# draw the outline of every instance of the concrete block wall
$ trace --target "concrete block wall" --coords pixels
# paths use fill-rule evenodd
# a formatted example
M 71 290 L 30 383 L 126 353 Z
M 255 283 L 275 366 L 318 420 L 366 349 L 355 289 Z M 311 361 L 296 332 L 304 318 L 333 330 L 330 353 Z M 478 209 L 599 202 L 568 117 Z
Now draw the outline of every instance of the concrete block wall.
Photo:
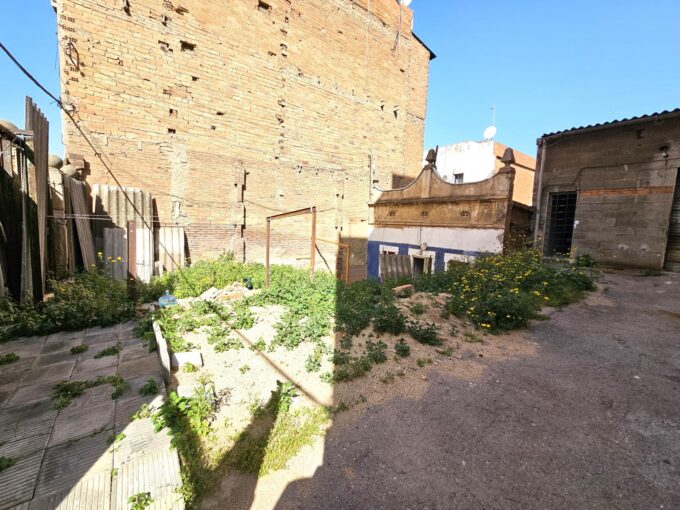
M 393 176 L 415 176 L 420 171 L 430 52 L 411 35 L 412 12 L 401 6 L 393 0 L 235 0 L 231 2 L 136 0 L 124 11 L 122 2 L 99 2 L 95 0 L 57 0 L 62 94 L 124 184 L 153 192 L 161 222 L 185 225 L 192 258 L 214 255 L 223 246 L 244 241 L 247 260 L 263 260 L 265 216 L 314 205 L 319 209 L 319 237 L 349 239 L 353 245 L 352 266 L 365 267 L 366 226 L 371 178 L 390 186 Z M 69 121 L 63 122 L 66 152 L 83 154 L 90 165 L 90 183 L 111 183 L 109 175 Z M 309 250 L 296 231 L 307 228 L 301 216 L 272 243 L 273 260 L 292 260 Z
M 583 130 L 547 138 L 547 148 L 539 152 L 539 169 L 541 157 L 545 159 L 542 180 L 536 175 L 534 192 L 534 204 L 537 200 L 540 181 L 541 201 L 537 237 L 538 246 L 543 247 L 549 228 L 549 193 L 573 191 L 578 193 L 572 249 L 577 254 L 589 254 L 604 265 L 659 269 L 663 268 L 674 189 L 680 164 L 680 114 L 670 114 L 656 118 L 652 117 L 593 130 Z M 668 147 L 668 154 L 665 158 L 661 147 Z

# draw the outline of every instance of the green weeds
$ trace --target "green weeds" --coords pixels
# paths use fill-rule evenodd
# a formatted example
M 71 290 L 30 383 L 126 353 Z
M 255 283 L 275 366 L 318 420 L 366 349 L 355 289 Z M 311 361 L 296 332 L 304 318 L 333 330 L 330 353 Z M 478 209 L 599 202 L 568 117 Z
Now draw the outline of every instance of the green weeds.
M 81 344 L 73 347 L 69 350 L 72 355 L 75 355 L 86 352 L 89 348 L 89 346 L 85 344 Z
M 395 350 L 396 354 L 400 357 L 407 357 L 410 355 L 411 349 L 409 345 L 405 342 L 404 338 L 400 338 L 396 344 L 395 345 Z
M 19 356 L 12 352 L 7 354 L 0 356 L 0 365 L 5 365 L 13 363 L 18 361 L 20 358 Z
M 108 356 L 115 356 L 121 351 L 123 347 L 121 342 L 119 342 L 114 345 L 108 347 L 98 352 L 94 356 L 95 359 L 99 359 Z
M 121 377 L 117 375 L 105 376 L 98 377 L 93 381 L 64 381 L 57 384 L 54 388 L 52 395 L 53 407 L 56 409 L 62 409 L 71 404 L 74 399 L 83 395 L 88 389 L 105 384 L 109 384 L 114 388 L 110 398 L 115 400 L 127 391 L 129 384 Z
M 157 383 L 155 379 L 149 378 L 143 386 L 139 390 L 139 394 L 143 396 L 151 396 L 159 394 L 159 388 Z
M 155 501 L 151 496 L 151 492 L 141 492 L 130 496 L 128 500 L 129 510 L 143 510 L 149 507 Z
M 0 456 L 0 472 L 1 472 L 13 466 L 16 462 L 15 458 L 10 458 L 2 456 Z

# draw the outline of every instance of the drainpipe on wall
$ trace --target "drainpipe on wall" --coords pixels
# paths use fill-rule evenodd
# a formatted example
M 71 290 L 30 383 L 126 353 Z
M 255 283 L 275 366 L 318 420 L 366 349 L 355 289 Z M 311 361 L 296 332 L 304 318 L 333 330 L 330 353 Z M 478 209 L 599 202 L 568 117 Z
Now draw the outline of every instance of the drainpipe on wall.
M 539 146 L 540 163 L 538 179 L 536 202 L 536 215 L 534 227 L 533 239 L 535 248 L 537 239 L 541 210 L 543 190 L 542 189 L 542 181 L 546 158 L 548 145 L 546 139 L 541 139 Z

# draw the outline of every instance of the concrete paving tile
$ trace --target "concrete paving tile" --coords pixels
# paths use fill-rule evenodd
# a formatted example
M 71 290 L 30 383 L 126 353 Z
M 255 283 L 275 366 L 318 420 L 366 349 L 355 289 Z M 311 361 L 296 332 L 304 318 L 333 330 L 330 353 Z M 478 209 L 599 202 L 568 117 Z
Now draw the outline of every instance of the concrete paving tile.
M 86 337 L 89 336 L 104 334 L 113 334 L 117 335 L 120 330 L 120 326 L 116 324 L 116 325 L 109 326 L 105 327 L 101 327 L 97 326 L 92 328 L 87 329 L 85 333 Z
M 22 337 L 9 341 L 0 344 L 0 356 L 10 352 L 14 352 L 19 355 L 23 354 L 30 355 L 38 353 L 45 342 L 46 336 L 38 336 L 36 337 Z
M 9 399 L 4 405 L 5 407 L 10 406 L 16 406 L 37 401 L 42 401 L 50 398 L 54 390 L 55 382 L 42 382 L 39 384 L 35 384 L 23 383 L 26 385 L 17 388 Z M 34 373 L 32 371 L 28 373 Z
M 49 439 L 49 433 L 43 433 L 45 434 L 35 435 L 4 443 L 0 443 L 0 456 L 10 458 L 15 458 L 24 457 L 45 449 Z
M 111 471 L 105 471 L 82 479 L 75 486 L 32 500 L 30 507 L 31 510 L 83 510 L 106 509 L 110 509 L 111 489 Z
M 120 330 L 121 333 L 129 331 L 135 329 L 138 324 L 138 321 L 133 320 L 131 321 L 125 322 L 120 324 L 119 326 Z
M 127 362 L 121 362 L 118 368 L 118 374 L 127 379 L 131 379 L 137 376 L 144 375 L 152 376 L 160 371 L 160 367 L 158 359 L 156 356 L 145 356 L 145 357 Z
M 184 508 L 183 503 L 175 491 L 181 484 L 181 478 L 178 458 L 174 450 L 165 450 L 141 457 L 121 465 L 118 469 L 117 476 L 113 478 L 112 495 L 112 508 L 123 510 L 127 509 L 129 497 L 140 492 L 150 492 L 154 502 L 154 506 L 148 508 Z
M 116 436 L 121 433 L 125 436 L 116 446 L 113 456 L 114 460 L 114 467 L 118 468 L 123 464 L 127 463 L 144 456 L 149 455 L 155 452 L 169 450 L 171 447 L 171 438 L 165 429 L 158 432 L 154 432 L 154 426 L 150 418 L 134 420 L 121 430 L 116 429 Z
M 84 329 L 79 331 L 66 331 L 54 333 L 47 336 L 46 344 L 47 343 L 58 341 L 66 341 L 78 339 L 82 339 L 85 335 Z
M 97 433 L 101 431 L 113 430 L 113 424 L 115 403 L 109 396 L 108 400 L 101 401 L 97 404 L 83 404 L 83 402 L 79 402 L 62 409 L 56 419 L 53 432 L 49 442 L 50 447 Z
M 119 340 L 124 341 L 138 339 L 138 338 L 135 332 L 134 327 L 133 329 L 123 330 L 120 331 L 119 336 Z
M 34 364 L 34 367 L 43 367 L 62 363 L 67 362 L 75 362 L 77 356 L 71 354 L 70 350 L 66 350 L 48 354 L 43 354 L 38 357 Z
M 26 503 L 22 503 L 16 506 L 11 507 L 9 510 L 29 510 L 30 508 L 30 502 L 24 502 Z
M 121 432 L 132 422 L 132 415 L 138 411 L 145 404 L 147 404 L 155 409 L 159 408 L 164 401 L 163 395 L 149 396 L 142 397 L 137 394 L 131 393 L 132 397 L 130 398 L 122 398 L 117 400 L 114 419 L 116 433 Z
M 148 373 L 140 376 L 127 379 L 126 380 L 130 386 L 130 391 L 124 398 L 140 396 L 139 391 L 148 381 L 149 379 L 153 379 L 156 383 L 158 388 L 158 394 L 164 394 L 164 384 L 159 369 L 154 373 Z
M 56 418 L 57 414 L 57 410 L 53 409 L 52 400 L 46 399 L 14 407 L 4 408 L 0 414 L 0 443 L 14 441 L 29 437 L 37 436 L 45 434 L 49 434 Z
M 50 365 L 42 367 L 35 367 L 31 370 L 23 373 L 21 380 L 21 384 L 29 383 L 33 384 L 52 383 L 53 385 L 61 381 L 69 380 L 76 362 L 75 357 L 71 356 L 72 359 L 66 361 L 59 364 Z
M 39 475 L 35 493 L 35 497 L 42 497 L 71 487 L 87 477 L 111 470 L 113 460 L 108 441 L 108 434 L 100 433 L 56 446 L 47 449 L 45 455 Z
M 94 358 L 86 359 L 77 362 L 72 373 L 71 379 L 74 380 L 94 379 L 98 375 L 102 375 L 101 372 L 105 371 L 111 374 L 115 374 L 118 361 L 117 356 L 107 356 L 97 359 Z
M 40 350 L 40 354 L 51 354 L 59 352 L 69 352 L 72 347 L 78 345 L 82 342 L 80 339 L 61 339 L 59 340 L 49 341 L 44 344 Z
M 155 353 L 149 353 L 148 347 L 141 343 L 134 345 L 126 345 L 124 349 L 120 352 L 121 362 L 127 362 L 146 357 L 151 356 L 156 356 Z
M 110 340 L 102 343 L 90 344 L 84 341 L 84 345 L 88 345 L 88 350 L 78 355 L 78 361 L 92 359 L 101 351 L 109 347 L 114 346 L 119 342 L 116 340 Z M 117 358 L 117 356 L 109 356 L 112 358 Z
M 4 384 L 0 381 L 0 388 L 2 388 L 0 391 L 0 409 L 8 405 L 9 401 L 13 395 L 14 391 L 15 391 L 15 387 Z
M 93 346 L 97 346 L 100 344 L 107 344 L 111 343 L 114 344 L 119 340 L 118 333 L 114 332 L 109 332 L 107 333 L 101 333 L 87 336 L 83 339 L 83 343 L 92 347 L 90 347 L 92 350 Z
M 37 358 L 37 355 L 31 355 L 19 354 L 15 353 L 21 358 L 16 361 L 9 364 L 0 366 L 0 376 L 10 375 L 15 377 L 19 374 L 28 370 L 32 367 L 35 362 Z
M 18 459 L 14 465 L 0 472 L 0 508 L 7 508 L 28 501 L 32 498 L 34 486 L 35 486 L 43 456 L 43 450 L 28 456 Z

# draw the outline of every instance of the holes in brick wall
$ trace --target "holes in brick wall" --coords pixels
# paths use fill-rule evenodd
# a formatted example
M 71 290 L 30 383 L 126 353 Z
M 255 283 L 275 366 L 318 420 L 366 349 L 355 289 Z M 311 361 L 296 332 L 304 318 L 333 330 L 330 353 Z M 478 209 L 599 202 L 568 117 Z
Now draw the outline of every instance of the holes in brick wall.
M 191 76 L 192 82 L 195 82 L 199 80 L 200 79 L 196 76 Z
M 183 15 L 190 12 L 189 11 L 189 10 L 182 6 L 176 6 L 178 7 L 174 8 L 175 12 L 176 12 L 181 15 Z
M 386 102 L 382 101 L 380 103 L 380 107 L 381 111 L 384 111 L 385 103 Z
M 261 0 L 259 0 L 258 3 L 258 10 L 265 13 L 269 13 L 271 10 L 271 6 L 267 3 Z
M 170 47 L 169 43 L 159 40 L 158 43 L 161 50 L 166 53 L 172 53 L 173 51 Z
M 224 116 L 225 114 L 226 113 L 222 111 L 218 111 L 217 110 L 216 115 L 220 116 Z
M 178 113 L 176 109 L 171 109 L 173 108 L 169 109 L 169 117 L 171 117 L 176 118 L 178 115 Z
M 214 125 L 212 125 L 211 128 L 211 130 L 215 131 L 216 130 L 216 126 Z
M 171 18 L 166 15 L 162 15 L 161 17 L 161 21 L 162 25 L 167 27 L 168 24 Z
M 281 54 L 282 56 L 287 57 L 288 53 L 287 52 L 287 45 L 283 43 L 280 44 Z
M 398 119 L 399 108 L 398 104 L 397 106 L 396 104 L 393 109 L 393 114 L 396 120 L 397 117 Z
M 163 89 L 163 94 L 165 95 L 172 96 L 172 91 L 169 89 Z
M 168 134 L 176 134 L 176 129 L 170 128 L 167 129 Z
M 185 41 L 180 41 L 181 51 L 184 52 L 192 52 L 196 49 L 196 44 Z

